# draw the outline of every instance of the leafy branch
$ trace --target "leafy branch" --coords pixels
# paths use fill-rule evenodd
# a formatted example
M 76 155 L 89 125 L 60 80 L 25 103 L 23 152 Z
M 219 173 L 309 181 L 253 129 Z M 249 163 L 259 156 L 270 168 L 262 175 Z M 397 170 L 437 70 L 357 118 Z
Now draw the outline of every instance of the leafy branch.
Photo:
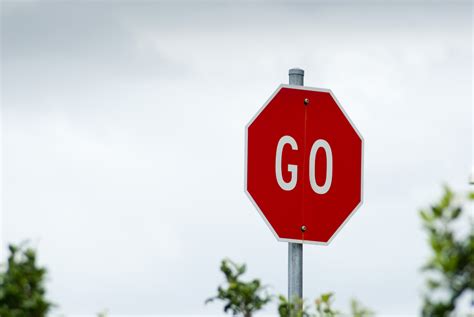
M 206 300 L 206 304 L 215 300 L 220 300 L 224 302 L 224 312 L 230 312 L 234 315 L 242 314 L 245 317 L 250 317 L 255 312 L 259 310 L 264 306 L 271 301 L 271 297 L 265 292 L 265 287 L 261 285 L 260 279 L 255 279 L 249 282 L 245 282 L 241 280 L 241 276 L 246 272 L 246 264 L 240 265 L 235 263 L 228 259 L 224 259 L 221 263 L 220 270 L 224 273 L 226 281 L 226 286 L 218 286 L 217 295 Z
M 456 231 L 455 226 L 464 214 L 466 197 L 458 197 L 446 186 L 442 198 L 428 209 L 421 210 L 420 214 L 424 228 L 428 234 L 428 239 L 432 254 L 422 270 L 429 274 L 426 282 L 428 291 L 424 296 L 424 302 L 422 312 L 423 316 L 445 317 L 455 310 L 457 299 L 466 291 L 474 289 L 474 229 L 471 218 L 467 235 L 460 237 L 455 235 Z M 466 199 L 474 200 L 474 194 L 470 193 Z M 441 294 L 445 296 L 436 296 Z

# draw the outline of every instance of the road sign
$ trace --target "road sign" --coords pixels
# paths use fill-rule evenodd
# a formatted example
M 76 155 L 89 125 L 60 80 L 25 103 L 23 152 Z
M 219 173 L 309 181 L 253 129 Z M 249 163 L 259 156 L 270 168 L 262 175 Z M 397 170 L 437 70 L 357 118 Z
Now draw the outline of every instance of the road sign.
M 246 178 L 245 191 L 278 240 L 287 242 L 328 244 L 362 202 L 363 139 L 330 90 L 281 84 L 246 127 Z

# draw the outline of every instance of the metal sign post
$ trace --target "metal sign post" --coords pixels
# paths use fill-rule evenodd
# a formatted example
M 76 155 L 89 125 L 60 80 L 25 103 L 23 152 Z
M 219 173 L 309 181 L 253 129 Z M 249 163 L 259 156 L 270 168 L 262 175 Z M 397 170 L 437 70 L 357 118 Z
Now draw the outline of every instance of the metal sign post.
M 304 86 L 304 72 L 301 68 L 289 69 L 289 85 L 280 85 L 246 126 L 245 192 L 277 240 L 288 243 L 288 297 L 291 301 L 303 298 L 303 243 L 328 245 L 331 241 L 362 203 L 363 155 L 363 139 L 331 90 Z
M 301 299 L 303 295 L 303 245 L 299 243 L 295 243 L 289 242 L 288 245 L 288 300 L 293 300 L 297 298 Z M 293 85 L 304 86 L 304 70 L 295 68 L 289 70 L 289 84 Z

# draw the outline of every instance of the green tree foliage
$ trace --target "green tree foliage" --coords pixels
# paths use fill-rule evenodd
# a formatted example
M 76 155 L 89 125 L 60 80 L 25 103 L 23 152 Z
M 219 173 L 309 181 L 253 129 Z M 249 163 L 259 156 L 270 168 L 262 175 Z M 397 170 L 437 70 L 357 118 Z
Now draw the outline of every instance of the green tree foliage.
M 315 300 L 316 312 L 315 317 L 334 317 L 340 315 L 340 313 L 332 308 L 332 303 L 334 299 L 334 297 L 333 293 L 325 293 Z
M 211 302 L 217 299 L 224 302 L 224 312 L 230 312 L 234 315 L 238 315 L 240 314 L 246 317 L 250 317 L 255 312 L 259 310 L 271 300 L 271 298 L 265 291 L 265 287 L 262 286 L 260 280 L 256 279 L 249 282 L 245 282 L 241 280 L 241 276 L 246 272 L 246 265 L 239 265 L 225 258 L 221 263 L 220 269 L 225 276 L 227 286 L 219 286 L 217 296 L 207 299 L 206 303 Z
M 374 312 L 371 310 L 365 307 L 356 300 L 352 298 L 350 306 L 351 308 L 351 315 L 354 317 L 371 317 L 375 316 Z
M 429 243 L 432 253 L 427 263 L 422 269 L 428 274 L 427 283 L 428 292 L 425 294 L 422 312 L 422 316 L 439 317 L 449 316 L 455 310 L 457 299 L 466 291 L 473 291 L 474 287 L 474 229 L 471 218 L 468 233 L 464 236 L 456 236 L 455 226 L 464 214 L 464 205 L 466 200 L 455 195 L 450 189 L 446 187 L 442 199 L 428 209 L 420 211 L 424 229 L 427 231 Z M 469 199 L 474 199 L 474 195 L 470 194 Z
M 308 311 L 308 307 L 305 306 L 303 300 L 297 297 L 289 301 L 285 296 L 281 295 L 280 294 L 279 299 L 278 312 L 280 317 L 311 317 Z
M 9 255 L 6 269 L 0 272 L 0 316 L 5 317 L 44 317 L 53 306 L 45 297 L 45 289 L 44 285 L 46 273 L 46 269 L 38 266 L 36 260 L 36 254 L 33 249 L 22 246 L 9 245 Z
M 308 307 L 303 305 L 301 300 L 296 300 L 289 301 L 283 296 L 279 296 L 279 305 L 278 309 L 280 317 L 334 317 L 338 316 L 365 317 L 371 317 L 375 314 L 370 310 L 364 307 L 358 302 L 355 300 L 351 300 L 351 310 L 349 314 L 342 313 L 339 311 L 333 308 L 334 294 L 332 293 L 324 293 L 314 301 L 315 307 L 315 312 L 311 313 Z

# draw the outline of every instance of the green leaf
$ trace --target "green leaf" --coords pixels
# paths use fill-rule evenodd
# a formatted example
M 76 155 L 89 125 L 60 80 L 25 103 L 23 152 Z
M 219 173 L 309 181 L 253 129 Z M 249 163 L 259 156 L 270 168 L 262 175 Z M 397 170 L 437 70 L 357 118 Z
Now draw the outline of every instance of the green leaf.
M 440 209 L 442 209 L 447 208 L 450 204 L 453 198 L 454 194 L 448 186 L 445 186 L 444 189 L 445 191 L 443 196 L 440 202 L 440 206 L 439 204 Z
M 440 217 L 442 214 L 443 209 L 440 206 L 434 205 L 430 207 L 432 208 L 431 209 L 434 216 L 436 218 Z
M 457 219 L 462 212 L 462 208 L 458 207 L 452 210 L 451 218 L 453 219 Z
M 328 303 L 331 298 L 333 295 L 333 293 L 324 293 L 326 294 L 322 294 L 321 297 L 322 302 L 327 303 Z
M 419 214 L 420 214 L 421 217 L 425 222 L 430 223 L 432 222 L 434 218 L 430 215 L 424 210 L 420 210 Z
M 441 285 L 442 284 L 438 281 L 430 279 L 428 279 L 427 282 L 427 284 L 430 289 L 434 289 L 440 287 Z

